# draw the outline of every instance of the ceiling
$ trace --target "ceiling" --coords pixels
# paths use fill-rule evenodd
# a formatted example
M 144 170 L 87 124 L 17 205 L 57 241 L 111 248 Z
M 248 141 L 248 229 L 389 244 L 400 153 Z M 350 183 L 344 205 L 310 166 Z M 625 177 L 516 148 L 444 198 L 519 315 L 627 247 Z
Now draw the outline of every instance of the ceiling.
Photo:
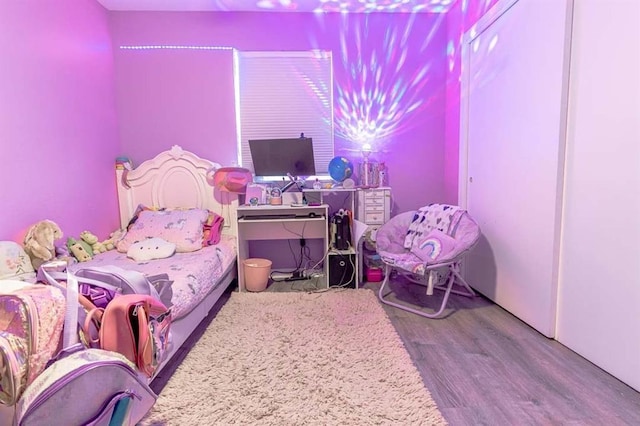
M 353 13 L 392 12 L 409 13 L 413 12 L 440 13 L 446 12 L 456 0 L 98 0 L 107 10 L 126 11 L 206 11 L 227 12 L 231 11 L 260 12 L 346 12 Z

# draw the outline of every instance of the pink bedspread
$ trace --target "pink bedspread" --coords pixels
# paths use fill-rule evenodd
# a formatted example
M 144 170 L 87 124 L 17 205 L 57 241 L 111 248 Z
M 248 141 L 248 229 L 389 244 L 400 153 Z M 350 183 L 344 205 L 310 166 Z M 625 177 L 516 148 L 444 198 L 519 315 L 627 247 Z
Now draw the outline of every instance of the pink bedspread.
M 120 253 L 113 250 L 97 255 L 90 261 L 73 265 L 77 267 L 85 267 L 91 265 L 113 265 L 123 268 L 138 271 L 148 275 L 167 273 L 173 282 L 172 286 L 173 294 L 172 298 L 174 319 L 180 318 L 188 313 L 217 285 L 220 278 L 235 260 L 236 256 L 236 242 L 235 237 L 223 235 L 219 244 L 188 253 L 176 253 L 168 258 L 138 263 L 127 257 L 126 253 Z

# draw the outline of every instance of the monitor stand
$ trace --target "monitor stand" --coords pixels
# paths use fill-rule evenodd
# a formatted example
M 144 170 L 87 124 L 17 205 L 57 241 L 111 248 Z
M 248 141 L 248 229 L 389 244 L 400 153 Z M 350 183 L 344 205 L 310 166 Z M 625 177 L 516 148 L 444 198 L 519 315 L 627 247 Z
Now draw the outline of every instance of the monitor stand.
M 303 186 L 299 181 L 297 177 L 289 173 L 287 173 L 288 178 L 289 176 L 290 182 L 286 183 L 281 189 L 283 193 L 285 192 L 295 185 L 301 193 L 303 189 Z

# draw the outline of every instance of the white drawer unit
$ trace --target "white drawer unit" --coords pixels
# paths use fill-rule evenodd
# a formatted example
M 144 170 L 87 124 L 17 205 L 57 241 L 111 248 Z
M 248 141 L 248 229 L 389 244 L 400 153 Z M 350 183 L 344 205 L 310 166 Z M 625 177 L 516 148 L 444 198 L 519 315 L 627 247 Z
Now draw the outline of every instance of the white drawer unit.
M 376 230 L 390 219 L 391 207 L 391 188 L 387 187 L 377 187 L 379 188 L 359 189 L 357 193 L 357 205 L 355 218 L 361 222 L 363 222 L 368 226 L 369 230 Z M 363 282 L 364 274 L 364 265 L 363 261 L 364 245 L 364 239 L 360 239 L 357 246 L 358 270 L 358 283 Z
M 356 219 L 368 225 L 381 225 L 385 223 L 390 219 L 391 201 L 391 188 L 387 187 L 377 187 L 379 188 L 362 189 L 358 190 L 357 199 L 357 204 Z

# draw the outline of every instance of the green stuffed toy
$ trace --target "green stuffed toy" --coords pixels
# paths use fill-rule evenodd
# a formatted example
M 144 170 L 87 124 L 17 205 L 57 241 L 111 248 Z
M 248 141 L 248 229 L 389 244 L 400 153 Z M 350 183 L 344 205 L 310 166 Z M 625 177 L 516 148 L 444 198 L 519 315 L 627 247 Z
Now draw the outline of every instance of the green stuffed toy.
M 91 246 L 86 242 L 81 239 L 77 240 L 71 237 L 68 237 L 66 245 L 69 251 L 79 262 L 83 262 L 91 260 L 93 256 L 93 251 Z

